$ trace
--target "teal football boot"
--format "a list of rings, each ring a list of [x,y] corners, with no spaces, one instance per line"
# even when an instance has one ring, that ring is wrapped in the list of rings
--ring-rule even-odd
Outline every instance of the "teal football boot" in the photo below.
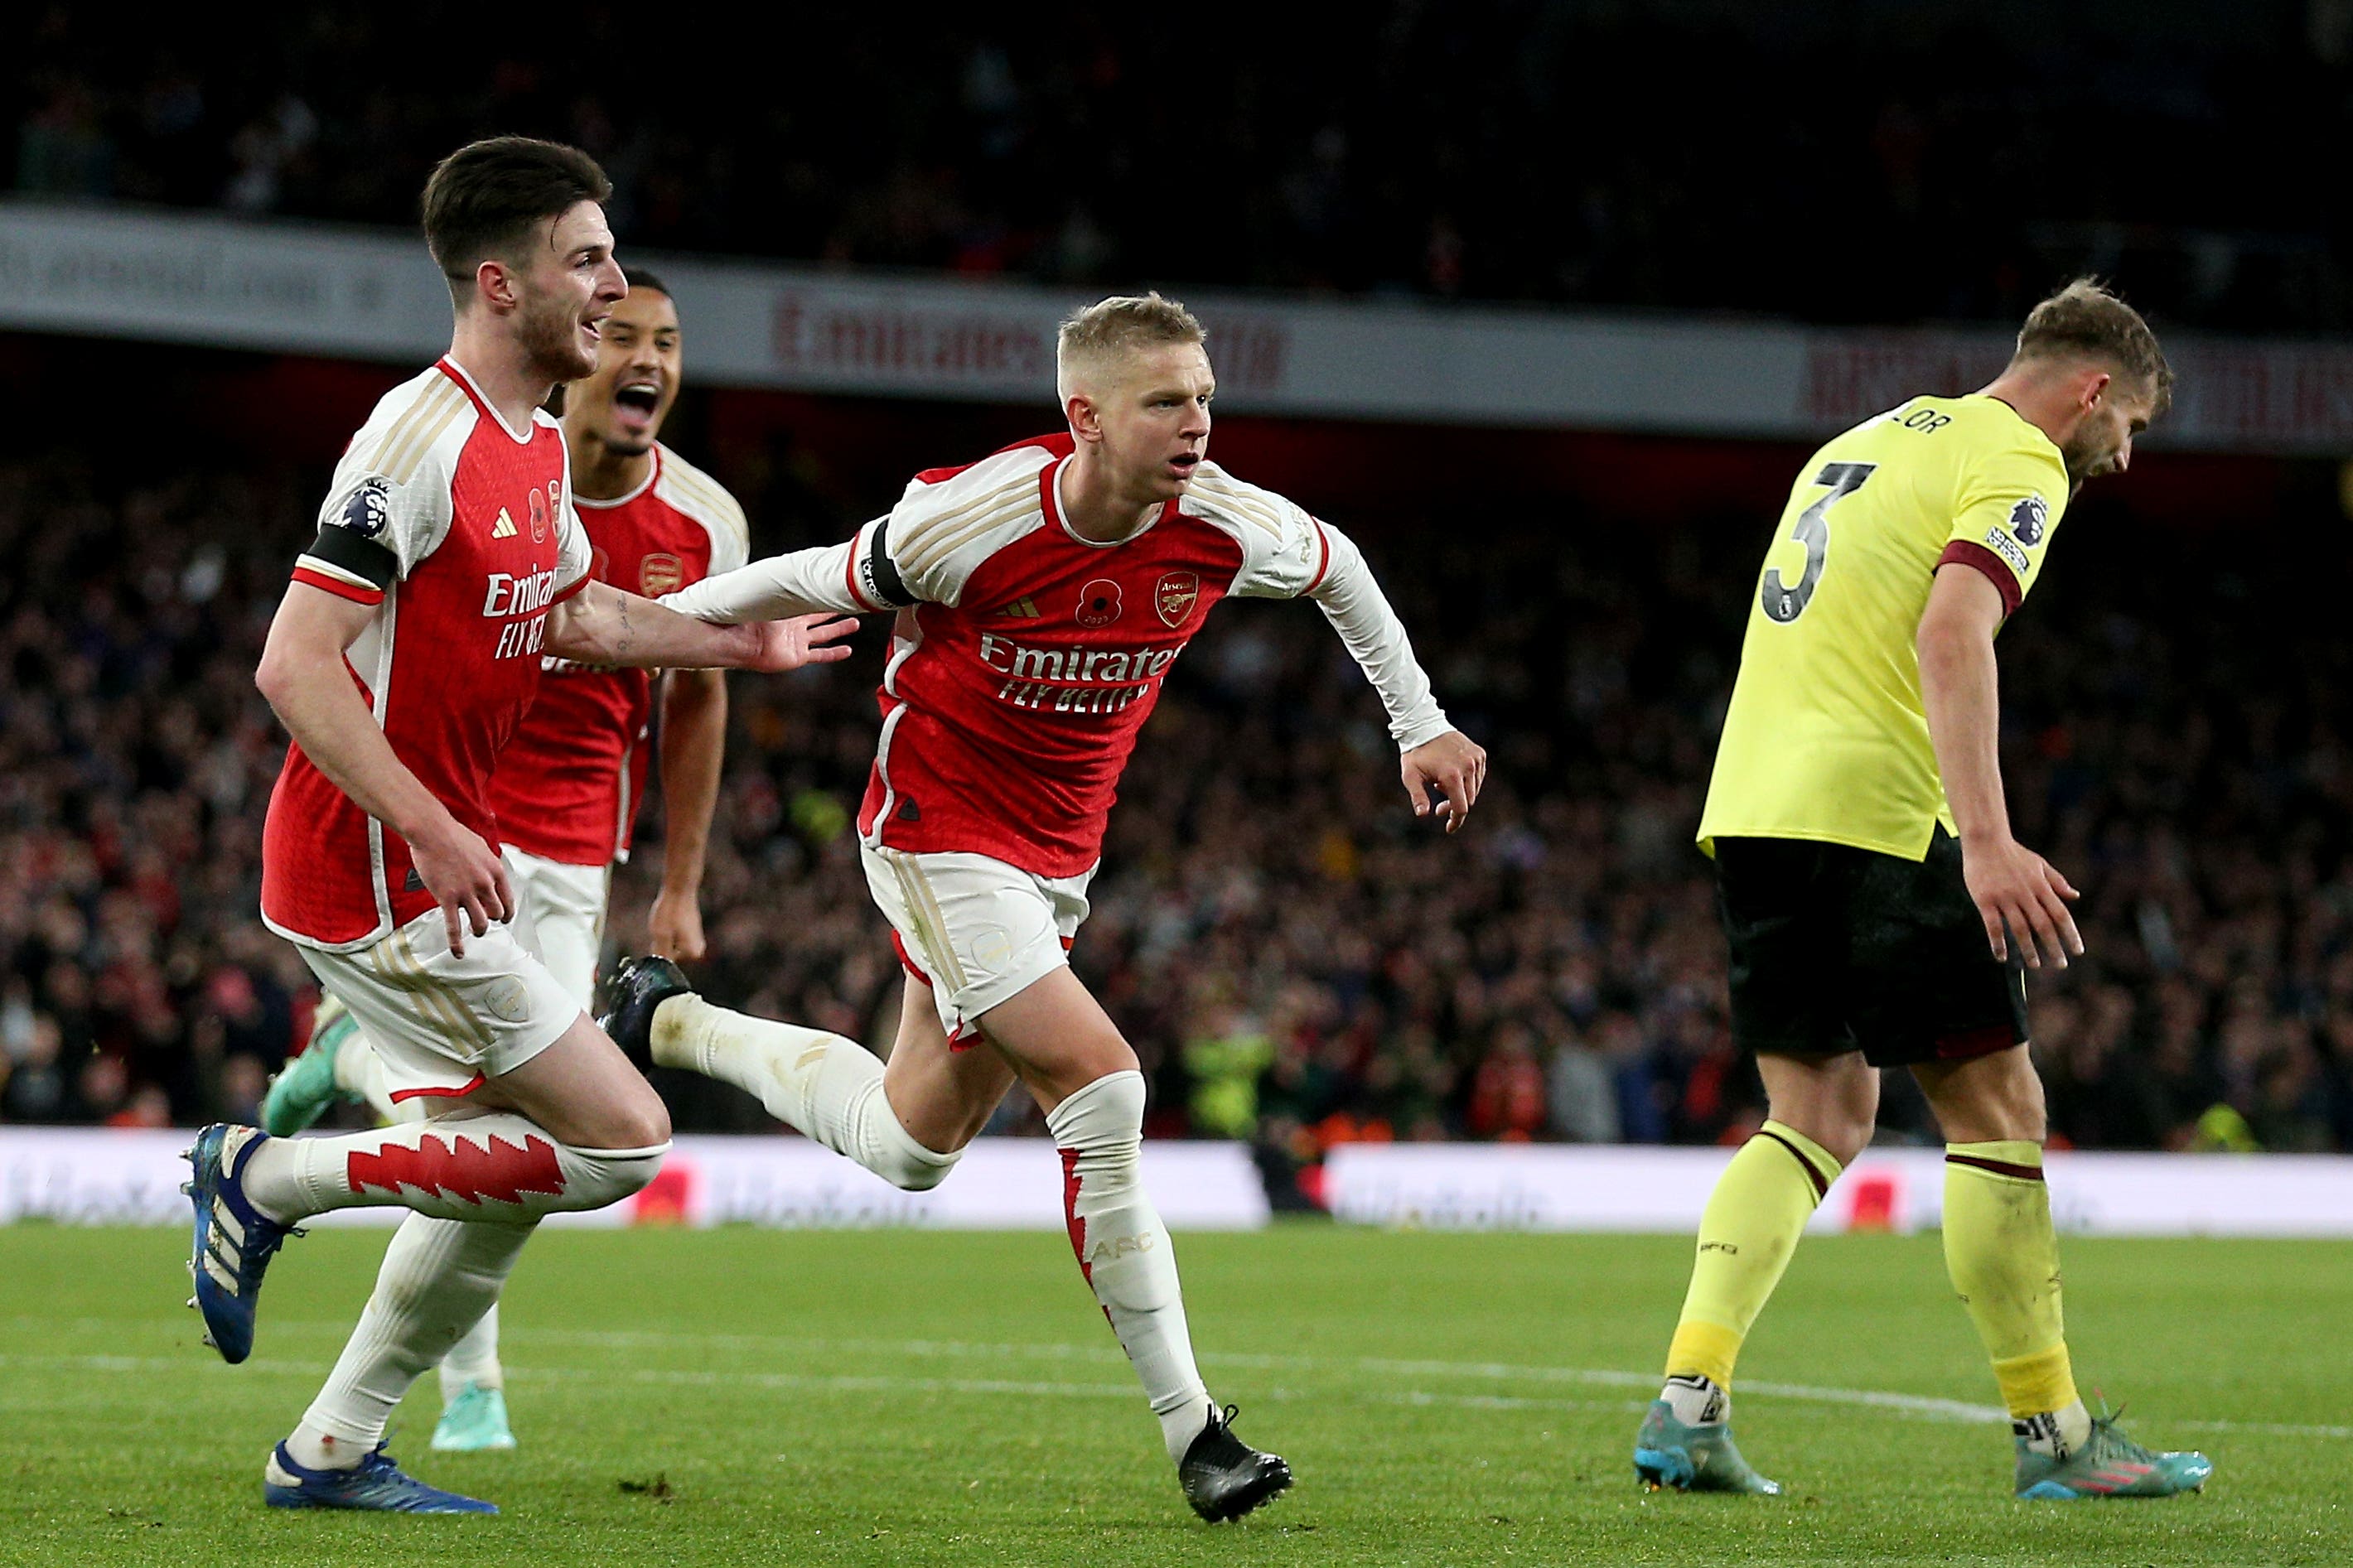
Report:
[[[2016,1438],[2016,1497],[2027,1500],[2073,1500],[2106,1497],[2164,1497],[2201,1490],[2213,1469],[2210,1458],[2195,1451],[2153,1451],[2134,1442],[2118,1430],[2116,1415],[2094,1418],[2089,1439],[2063,1459],[2030,1447],[2024,1436]]]
[[[1649,1488],[1774,1496],[1782,1492],[1780,1484],[1761,1476],[1743,1458],[1734,1441],[1728,1421],[1688,1426],[1678,1420],[1666,1399],[1653,1401],[1638,1431],[1633,1463],[1639,1480]]]
[[[438,1452],[475,1452],[512,1450],[518,1446],[511,1429],[501,1390],[470,1383],[447,1405],[432,1436],[430,1447]]]
[[[338,1052],[357,1031],[356,1020],[332,996],[322,996],[309,1041],[271,1079],[259,1110],[262,1128],[269,1135],[282,1137],[301,1131],[316,1123],[335,1102],[356,1102],[364,1097],[345,1090],[336,1082],[335,1068]]]

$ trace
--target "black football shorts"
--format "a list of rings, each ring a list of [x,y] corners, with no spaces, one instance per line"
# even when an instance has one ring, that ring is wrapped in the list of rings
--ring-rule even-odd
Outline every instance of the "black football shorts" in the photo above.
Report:
[[[1730,947],[1730,1010],[1736,1044],[1759,1054],[1831,1055],[1860,1049],[1875,1068],[1968,1059],[2007,1048],[2028,1039],[2023,964],[2014,942],[2007,963],[1992,958],[1979,914],[1965,887],[1959,842],[1939,826],[1922,863],[1842,845],[1796,839],[1719,837],[1715,844],[1719,910]]]

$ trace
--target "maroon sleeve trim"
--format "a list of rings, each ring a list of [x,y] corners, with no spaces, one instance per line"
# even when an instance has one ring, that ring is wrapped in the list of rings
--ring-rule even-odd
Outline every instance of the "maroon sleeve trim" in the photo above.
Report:
[[[593,570],[584,572],[582,575],[568,585],[557,592],[550,602],[551,605],[565,602],[581,592],[592,579],[594,574]]]
[[[2023,593],[2017,577],[2005,561],[1986,547],[1966,541],[1949,542],[1936,563],[1938,567],[1950,563],[1963,564],[1978,570],[1996,586],[2002,599],[2005,617],[2014,614],[2022,603]]]

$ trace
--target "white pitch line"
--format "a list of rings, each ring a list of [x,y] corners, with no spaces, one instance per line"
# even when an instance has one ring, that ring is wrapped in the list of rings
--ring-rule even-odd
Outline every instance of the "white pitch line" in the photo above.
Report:
[[[894,1355],[933,1359],[1036,1359],[1124,1364],[1124,1357],[1113,1347],[1058,1342],[1022,1343],[915,1340],[896,1341],[670,1331],[527,1329],[522,1342],[627,1350],[687,1347]],[[1659,1382],[1654,1374],[1612,1370],[1482,1362],[1319,1357],[1210,1352],[1197,1356],[1205,1364],[1276,1372],[1357,1373],[1389,1378],[1435,1377],[1648,1390]],[[1133,1384],[758,1373],[721,1373],[638,1368],[622,1374],[639,1381],[805,1390],[893,1391],[1133,1398]],[[1742,1394],[1884,1411],[1907,1417],[1978,1425],[2007,1425],[2009,1415],[2000,1407],[1892,1391],[1757,1381],[1740,1384]],[[1493,1409],[1619,1409],[1620,1402],[1549,1400],[1517,1394],[1468,1394],[1409,1388],[1378,1392],[1350,1391],[1351,1396],[1384,1403]],[[2353,1441],[2353,1426],[2182,1418],[2170,1426],[2208,1432]],[[95,1371],[165,1369],[183,1365],[178,1361],[114,1356],[28,1358],[0,1353],[0,1363],[71,1363]],[[272,1332],[343,1336],[348,1324],[299,1320],[269,1324]],[[121,1324],[107,1320],[16,1320],[12,1323],[54,1331],[62,1326],[115,1332]],[[521,1367],[524,1378],[608,1378],[615,1373],[598,1369]],[[309,1363],[247,1363],[248,1367],[316,1374]],[[1284,1401],[1326,1395],[1269,1389],[1261,1396]]]
[[[1132,1382],[1090,1384],[997,1379],[912,1377],[888,1374],[802,1374],[784,1373],[723,1373],[657,1368],[509,1367],[507,1377],[526,1383],[565,1382],[624,1383],[661,1386],[755,1388],[800,1392],[949,1394],[974,1395],[1104,1399],[1133,1403],[1139,1394]],[[1638,1403],[1535,1399],[1499,1395],[1468,1395],[1412,1389],[1355,1395],[1375,1403],[1484,1409],[1634,1410]],[[92,1373],[142,1376],[206,1367],[202,1358],[135,1357],[117,1355],[26,1355],[0,1353],[0,1368],[45,1366]],[[248,1361],[240,1370],[263,1375],[316,1377],[320,1369],[308,1362]],[[1330,1397],[1294,1390],[1269,1389],[1261,1395],[1273,1404]]]

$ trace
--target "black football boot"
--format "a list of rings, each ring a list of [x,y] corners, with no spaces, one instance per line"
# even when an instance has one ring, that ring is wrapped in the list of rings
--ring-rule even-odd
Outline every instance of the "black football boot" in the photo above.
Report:
[[[1230,1521],[1249,1513],[1290,1487],[1293,1479],[1288,1464],[1278,1456],[1255,1450],[1233,1435],[1230,1425],[1237,1408],[1228,1405],[1221,1414],[1213,1408],[1207,1426],[1190,1445],[1178,1467],[1179,1480],[1189,1504],[1200,1517],[1214,1523]]]
[[[663,1000],[693,991],[691,984],[676,963],[661,956],[624,957],[596,988],[597,1024],[641,1072],[652,1070],[650,1035],[655,1010]]]

